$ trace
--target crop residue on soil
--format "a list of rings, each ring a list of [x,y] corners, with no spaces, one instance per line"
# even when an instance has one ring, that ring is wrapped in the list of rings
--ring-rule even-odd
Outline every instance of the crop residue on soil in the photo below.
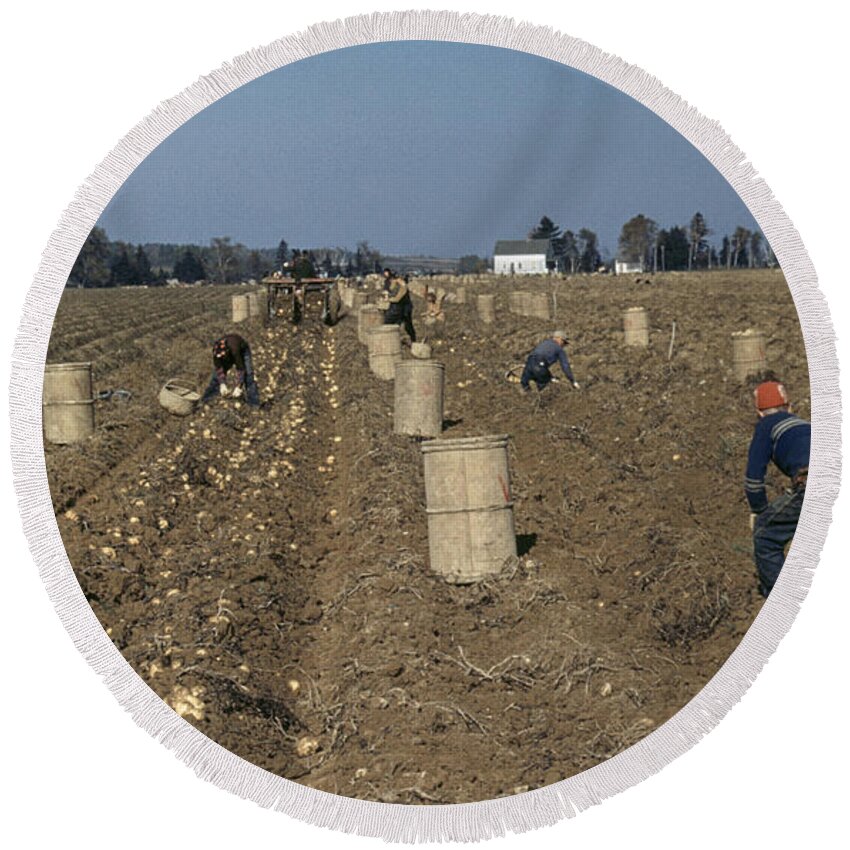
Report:
[[[499,310],[496,326],[479,325],[473,307],[448,303],[447,327],[429,343],[446,369],[446,437],[508,432],[520,560],[491,582],[452,587],[429,572],[421,454],[417,441],[392,434],[392,384],[372,377],[351,316],[330,329],[320,325],[315,308],[300,326],[252,321],[237,328],[251,342],[263,406],[258,412],[230,400],[217,401],[186,419],[170,417],[155,405],[158,388],[171,376],[208,379],[210,340],[231,328],[224,319],[231,290],[66,291],[51,338],[50,361],[93,359],[97,388],[129,388],[133,400],[98,404],[98,433],[82,445],[45,448],[50,485],[64,544],[89,602],[123,656],[163,699],[210,738],[264,769],[326,791],[376,801],[429,804],[475,801],[540,787],[595,765],[644,737],[689,701],[722,665],[759,611],[741,476],[753,421],[747,388],[735,382],[730,365],[730,333],[755,326],[768,334],[768,362],[785,380],[803,417],[808,414],[808,378],[802,338],[789,292],[779,271],[658,276],[651,286],[627,280],[575,280],[557,284],[558,319],[571,333],[570,355],[581,393],[562,382],[526,399],[503,376],[551,327]],[[640,304],[650,310],[650,349],[628,349],[622,344],[622,310]],[[673,319],[678,329],[673,357],[667,360]]]

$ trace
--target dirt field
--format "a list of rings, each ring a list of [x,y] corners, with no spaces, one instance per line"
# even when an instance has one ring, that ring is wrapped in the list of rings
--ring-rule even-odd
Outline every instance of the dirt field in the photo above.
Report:
[[[239,326],[252,345],[263,405],[259,412],[221,400],[185,420],[168,416],[155,402],[159,388],[169,376],[209,377],[209,341],[228,329],[229,289],[68,292],[57,316],[50,361],[94,359],[97,388],[129,388],[133,400],[98,404],[98,435],[78,447],[46,447],[46,459],[59,527],[84,592],[118,648],[150,686],[207,736],[265,769],[329,792],[379,801],[423,804],[475,801],[536,788],[586,769],[638,741],[689,701],[735,648],[759,609],[742,481],[753,416],[747,389],[733,380],[730,333],[755,326],[769,334],[768,364],[784,379],[801,415],[808,416],[808,374],[796,313],[779,271],[657,276],[651,285],[628,279],[588,279],[541,285],[557,288],[559,317],[551,324],[500,312],[497,326],[480,326],[471,306],[448,305],[447,329],[433,342],[435,357],[446,364],[446,437],[508,433],[520,560],[496,580],[468,587],[449,585],[429,572],[420,446],[392,433],[392,385],[373,378],[351,317],[325,329],[314,311],[297,329],[282,319],[266,329],[259,320]],[[537,399],[522,398],[503,373],[557,324],[571,332],[570,358],[582,391],[558,383]],[[622,345],[621,309],[635,305],[649,306],[653,330],[647,352]],[[678,322],[674,356],[667,360],[671,320]]]

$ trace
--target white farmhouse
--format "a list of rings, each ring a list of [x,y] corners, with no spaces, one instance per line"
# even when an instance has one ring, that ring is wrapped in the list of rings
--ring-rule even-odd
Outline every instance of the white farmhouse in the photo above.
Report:
[[[500,240],[496,242],[494,253],[494,273],[506,275],[546,274],[553,259],[550,240],[545,239],[536,240]]]

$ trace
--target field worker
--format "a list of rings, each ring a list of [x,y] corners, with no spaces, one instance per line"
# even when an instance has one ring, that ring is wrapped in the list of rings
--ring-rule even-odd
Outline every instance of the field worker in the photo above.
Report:
[[[436,292],[429,291],[426,295],[426,312],[424,320],[426,324],[431,325],[445,321],[445,313],[442,306],[442,297],[439,300]]]
[[[315,277],[315,268],[307,252],[298,252],[297,256],[293,262],[293,267],[292,271],[294,280],[299,283],[305,279]]]
[[[765,597],[770,593],[784,564],[786,544],[790,542],[795,533],[805,493],[810,450],[811,427],[810,423],[792,414],[785,388],[780,382],[773,380],[760,383],[753,392],[758,418],[749,450],[745,481],[745,490],[750,509],[750,524],[753,534],[754,559],[757,567],[760,594]],[[768,503],[765,481],[766,471],[771,460],[780,471],[790,478],[790,486],[785,493]]]
[[[384,324],[392,324],[399,325],[403,324],[411,342],[416,342],[416,333],[412,322],[413,306],[407,285],[402,278],[393,277],[385,285],[385,297],[390,301],[384,317]]]
[[[527,359],[520,381],[522,392],[528,392],[530,382],[535,381],[539,392],[552,380],[550,368],[557,360],[560,364],[564,374],[574,389],[579,390],[580,386],[575,379],[569,364],[565,349],[568,339],[565,331],[557,330],[549,337],[536,346]]]
[[[213,373],[209,384],[202,398],[202,403],[208,402],[217,394],[226,397],[231,394],[227,384],[227,373],[231,368],[235,368],[236,386],[232,392],[233,398],[239,399],[244,393],[248,404],[252,406],[259,406],[259,395],[254,376],[250,347],[242,337],[236,334],[229,334],[216,341],[213,345]]]

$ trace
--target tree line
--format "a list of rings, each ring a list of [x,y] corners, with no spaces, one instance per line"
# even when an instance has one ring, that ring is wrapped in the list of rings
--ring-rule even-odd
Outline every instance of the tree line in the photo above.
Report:
[[[654,220],[642,214],[636,215],[623,225],[618,242],[618,260],[642,264],[645,270],[659,271],[776,266],[776,258],[762,233],[739,225],[731,234],[723,236],[719,248],[711,245],[708,238],[712,233],[702,213],[696,212],[687,226],[660,228]],[[585,227],[576,232],[563,230],[547,216],[543,216],[538,224],[529,231],[528,239],[544,239],[550,241],[555,269],[566,273],[595,272],[601,267],[602,261],[597,234]]]
[[[69,286],[88,287],[105,287],[135,285],[163,286],[172,278],[185,283],[205,281],[220,284],[237,282],[248,279],[258,280],[285,266],[299,249],[291,249],[284,238],[276,248],[250,249],[226,236],[214,237],[208,245],[158,243],[134,244],[121,241],[111,241],[103,228],[95,227],[88,236],[72,268],[68,282]],[[319,274],[350,276],[380,271],[381,254],[364,241],[353,250],[338,247],[304,250]]]
[[[595,272],[600,266],[602,261],[597,234],[586,228],[580,229],[577,234],[570,230],[563,231],[547,216],[543,216],[538,225],[527,234],[529,239],[545,239],[550,241],[556,270],[573,274],[580,272]]]
[[[738,225],[733,232],[722,237],[719,248],[710,244],[708,238],[713,233],[702,214],[696,212],[687,227],[673,226],[668,229],[660,228],[655,221],[641,214],[635,216],[623,225],[619,239],[619,258],[629,262],[641,262],[646,270],[657,271],[747,267],[751,268],[776,266],[776,258],[762,232]]]

